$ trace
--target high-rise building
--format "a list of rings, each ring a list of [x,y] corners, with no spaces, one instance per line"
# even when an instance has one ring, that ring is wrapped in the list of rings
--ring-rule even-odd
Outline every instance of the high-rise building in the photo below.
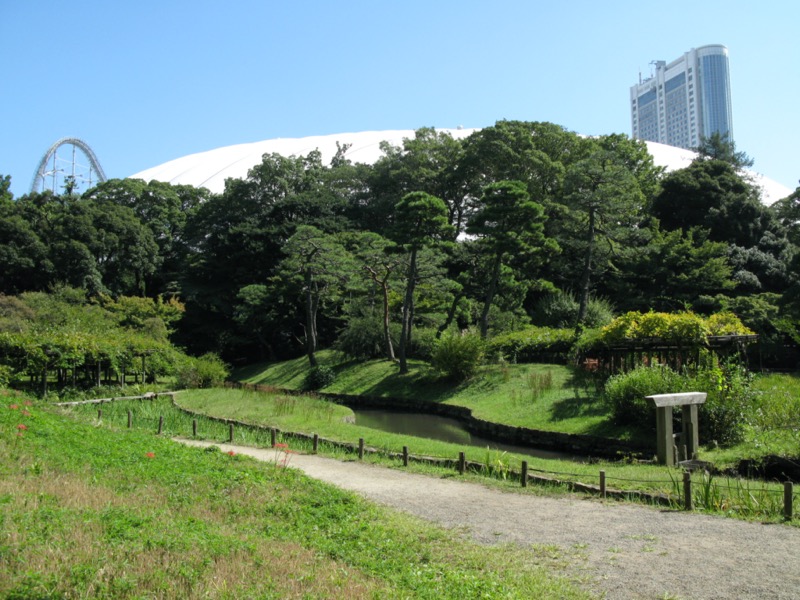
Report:
[[[668,64],[664,61],[653,61],[654,72],[649,78],[641,80],[630,89],[632,129],[632,137],[689,149],[698,148],[701,138],[708,138],[714,133],[726,135],[729,141],[733,141],[728,54],[727,48],[722,45],[706,45],[689,51],[679,58]]]

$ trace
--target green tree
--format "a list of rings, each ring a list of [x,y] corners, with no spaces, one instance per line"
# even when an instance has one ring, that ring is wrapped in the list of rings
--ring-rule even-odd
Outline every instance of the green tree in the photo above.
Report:
[[[412,316],[414,308],[414,293],[418,278],[418,254],[423,248],[433,246],[444,240],[452,238],[453,228],[448,222],[447,205],[440,199],[424,192],[412,192],[407,194],[397,203],[394,213],[394,227],[391,238],[408,254],[407,272],[406,270],[401,336],[398,346],[398,356],[401,374],[408,373],[407,356],[407,348],[410,340],[412,327]]]
[[[395,361],[395,355],[390,328],[391,324],[390,313],[390,293],[393,285],[398,283],[399,275],[405,264],[405,256],[395,251],[394,244],[376,233],[366,232],[359,236],[355,253],[361,271],[367,279],[380,293],[382,311],[381,318],[385,355],[388,360]]]
[[[663,179],[661,192],[654,198],[650,211],[660,222],[662,228],[670,230],[679,229],[686,231],[695,227],[707,229],[711,240],[735,244],[747,248],[755,246],[767,231],[776,231],[779,226],[773,213],[761,203],[759,190],[739,174],[734,166],[722,160],[707,159],[693,161],[689,167],[672,172]]]
[[[572,165],[566,176],[564,186],[564,203],[583,258],[578,285],[579,307],[577,324],[582,324],[585,319],[592,286],[592,278],[599,268],[598,264],[607,265],[607,256],[613,253],[624,240],[624,236],[638,223],[645,199],[637,179],[615,150],[600,149],[587,158]]]
[[[558,252],[558,247],[554,240],[546,238],[544,234],[544,208],[531,200],[524,183],[517,181],[502,181],[487,186],[484,190],[479,208],[469,221],[467,232],[479,238],[479,243],[489,260],[489,268],[480,320],[480,334],[483,339],[487,337],[489,325],[489,313],[497,291],[503,266],[513,257],[518,263],[527,258],[528,265],[532,256],[539,256],[543,251]]]
[[[401,146],[394,146],[384,142],[381,146],[383,154],[370,170],[368,180],[370,201],[361,208],[359,221],[365,228],[386,235],[388,226],[387,219],[396,204],[408,193],[418,191],[426,192],[443,200],[448,208],[448,221],[453,227],[452,239],[463,229],[469,207],[466,191],[458,178],[457,168],[463,153],[461,140],[454,140],[450,133],[438,132],[432,128],[422,128],[415,131],[413,138],[404,138]]]
[[[729,137],[728,133],[722,134],[718,132],[713,132],[709,137],[701,137],[699,146],[694,149],[698,154],[701,159],[719,160],[730,164],[738,171],[754,166],[754,160],[744,152],[736,150],[735,144]]]
[[[287,242],[283,250],[286,257],[279,266],[279,276],[287,281],[293,281],[301,293],[304,303],[305,340],[306,352],[311,367],[317,367],[316,353],[318,342],[317,320],[320,305],[329,300],[334,301],[349,278],[353,268],[351,256],[334,237],[321,231],[313,226],[301,225]]]
[[[710,241],[702,230],[679,231],[663,231],[655,227],[641,230],[642,239],[621,250],[616,260],[616,268],[607,278],[606,287],[617,300],[618,308],[624,311],[653,309],[665,311],[682,310],[692,306],[701,295],[712,295],[730,293],[736,286],[731,265],[728,261],[728,247],[724,243]]]

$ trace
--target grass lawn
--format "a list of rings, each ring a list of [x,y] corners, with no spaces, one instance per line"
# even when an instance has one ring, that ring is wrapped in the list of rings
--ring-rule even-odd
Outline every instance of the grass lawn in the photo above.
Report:
[[[481,547],[465,542],[455,534],[366,502],[356,495],[305,477],[299,471],[219,452],[186,447],[154,433],[143,413],[148,409],[167,416],[165,434],[181,419],[166,398],[151,402],[122,401],[105,407],[103,420],[96,420],[97,407],[81,407],[60,415],[54,408],[30,402],[26,397],[3,391],[0,406],[0,598],[108,597],[119,598],[479,598],[586,598],[557,571],[560,558],[551,559],[553,548]],[[112,424],[104,415],[123,414],[135,409],[137,426],[129,430]]]
[[[652,444],[656,432],[643,432],[614,425],[607,409],[600,400],[593,380],[580,370],[561,365],[526,364],[485,366],[474,380],[461,385],[443,381],[422,361],[410,361],[410,373],[404,376],[398,375],[396,366],[384,360],[363,362],[343,361],[336,353],[324,351],[317,354],[321,363],[332,367],[338,373],[335,382],[321,391],[357,395],[361,394],[388,397],[411,398],[468,407],[475,417],[501,424],[568,433],[585,434]],[[756,459],[770,455],[800,457],[800,375],[766,374],[754,377],[755,403],[743,442],[727,448],[704,446],[700,457],[722,467],[733,467],[743,458]],[[238,380],[291,389],[302,389],[304,376],[308,369],[307,359],[303,357],[291,361],[254,365],[236,371],[233,376]],[[551,381],[551,385],[541,392],[543,380]]]
[[[463,450],[469,460],[481,465],[480,474],[464,475],[520,492],[519,480],[508,475],[510,470],[519,473],[522,460],[528,461],[530,472],[562,480],[598,485],[600,469],[605,471],[609,488],[644,491],[659,494],[669,494],[677,500],[681,491],[682,469],[625,462],[578,463],[571,461],[545,459],[388,433],[355,425],[344,420],[350,410],[322,399],[231,389],[182,391],[175,400],[178,405],[212,417],[232,418],[252,424],[257,427],[235,427],[234,443],[259,447],[271,447],[270,427],[309,434],[316,433],[322,438],[356,445],[359,438],[364,438],[366,447],[377,449],[378,453],[367,453],[365,460],[395,468],[404,468],[399,458],[389,458],[388,453],[399,453],[405,444],[413,455],[455,459]],[[193,418],[198,421],[197,438],[220,442],[228,440],[229,431],[227,423],[188,414],[177,409],[167,397],[152,401],[120,401],[102,405],[102,419],[97,419],[98,406],[92,405],[75,406],[65,410],[85,421],[120,430],[127,429],[127,412],[131,410],[134,427],[153,435],[162,416],[165,436],[191,436]],[[695,506],[701,509],[749,518],[779,520],[782,514],[782,485],[719,477],[709,478],[699,471],[692,474]],[[440,477],[458,477],[453,468],[434,467],[411,462],[409,469]],[[323,442],[318,452],[344,460],[355,460],[355,454]],[[287,436],[278,436],[277,442],[288,444],[292,451],[311,452],[311,442]],[[526,493],[541,493],[543,489],[566,493],[566,488],[529,486]]]
[[[647,443],[651,440],[635,431],[614,425],[605,406],[599,402],[593,380],[580,370],[562,365],[523,364],[493,365],[483,367],[478,375],[469,382],[459,385],[440,379],[423,361],[409,361],[410,374],[400,376],[395,365],[382,359],[365,362],[343,361],[333,351],[318,352],[319,363],[332,367],[336,372],[335,383],[319,391],[352,395],[407,398],[467,407],[476,418],[513,426],[569,433],[585,434]],[[308,369],[307,357],[284,362],[254,365],[235,371],[232,377],[240,381],[297,390],[302,389],[304,376]]]

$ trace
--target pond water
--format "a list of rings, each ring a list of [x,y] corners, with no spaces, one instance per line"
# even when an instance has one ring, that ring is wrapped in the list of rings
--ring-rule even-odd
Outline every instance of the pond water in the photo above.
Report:
[[[357,425],[392,433],[408,435],[447,442],[484,448],[488,447],[493,449],[536,457],[577,461],[585,461],[585,457],[559,452],[506,444],[471,434],[459,420],[435,415],[371,409],[352,408]]]

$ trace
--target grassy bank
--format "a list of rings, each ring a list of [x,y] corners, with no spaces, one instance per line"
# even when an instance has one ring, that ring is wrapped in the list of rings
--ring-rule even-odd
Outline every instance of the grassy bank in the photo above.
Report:
[[[613,424],[609,409],[600,399],[597,386],[591,376],[578,369],[561,365],[526,364],[518,365],[488,365],[483,367],[479,375],[469,382],[459,385],[440,380],[425,362],[412,362],[410,375],[400,376],[395,365],[383,360],[360,362],[343,362],[333,352],[325,351],[318,354],[322,363],[336,370],[336,381],[321,391],[344,394],[407,398],[468,407],[475,417],[497,423],[540,430],[592,435],[653,445],[655,432],[646,432]],[[750,411],[743,441],[730,447],[704,446],[700,457],[722,468],[731,468],[743,459],[758,459],[771,455],[800,457],[800,378],[796,375],[766,374],[754,376],[753,386],[756,406]],[[242,381],[300,390],[309,365],[305,356],[291,361],[254,365],[234,372],[234,378]]]
[[[586,463],[538,458],[388,433],[360,426],[344,421],[350,410],[320,399],[276,394],[268,394],[245,390],[220,389],[188,391],[177,396],[179,406],[214,417],[251,423],[256,427],[234,427],[234,443],[261,447],[271,447],[271,427],[310,435],[316,433],[322,438],[356,446],[358,439],[363,437],[366,447],[378,450],[366,455],[364,460],[401,469],[401,461],[389,453],[399,453],[407,445],[411,454],[454,460],[462,450],[468,460],[481,466],[479,475],[464,475],[520,493],[520,481],[509,473],[519,473],[522,461],[527,460],[531,474],[564,481],[598,485],[601,470],[605,471],[608,488],[668,495],[674,498],[676,507],[681,505],[682,483],[680,470],[625,462],[603,463]],[[131,410],[134,427],[154,433],[161,417],[165,435],[191,436],[193,420],[197,420],[197,438],[220,442],[228,440],[229,429],[226,423],[187,414],[175,408],[167,398],[154,401],[126,401],[102,405],[102,421],[97,420],[98,406],[86,405],[69,408],[70,412],[89,421],[119,428],[127,427],[127,412]],[[692,475],[694,504],[699,509],[740,517],[776,521],[782,520],[782,485],[721,477],[711,478],[698,471]],[[409,469],[437,476],[455,477],[454,468],[437,468],[412,462]],[[318,452],[346,460],[355,460],[355,453],[323,442]],[[311,441],[287,436],[277,437],[277,443],[287,443],[292,450],[311,452]],[[567,488],[562,486],[534,487],[527,487],[526,493],[566,493]]]
[[[541,566],[553,549],[484,548],[463,542],[454,535],[368,503],[356,496],[307,478],[297,471],[236,456],[185,447],[146,430],[100,426],[73,418],[89,414],[87,409],[74,410],[74,417],[58,415],[19,396],[4,396],[0,411],[0,596],[11,598],[55,597],[174,598],[199,597],[222,598],[496,598],[581,598],[585,595],[555,573]]]
[[[400,376],[395,365],[382,359],[365,362],[340,361],[335,353],[323,350],[318,357],[321,363],[333,368],[337,374],[334,383],[320,391],[341,394],[404,398],[462,406],[471,409],[474,417],[498,423],[543,430],[594,435],[625,440],[647,441],[637,433],[615,425],[610,421],[607,409],[599,402],[592,377],[581,370],[554,364],[522,364],[490,365],[483,367],[477,377],[461,385],[440,379],[424,361],[410,361],[410,374]],[[304,357],[285,362],[254,365],[234,372],[233,378],[241,381],[297,390],[302,389],[304,376],[308,370],[308,361]]]

